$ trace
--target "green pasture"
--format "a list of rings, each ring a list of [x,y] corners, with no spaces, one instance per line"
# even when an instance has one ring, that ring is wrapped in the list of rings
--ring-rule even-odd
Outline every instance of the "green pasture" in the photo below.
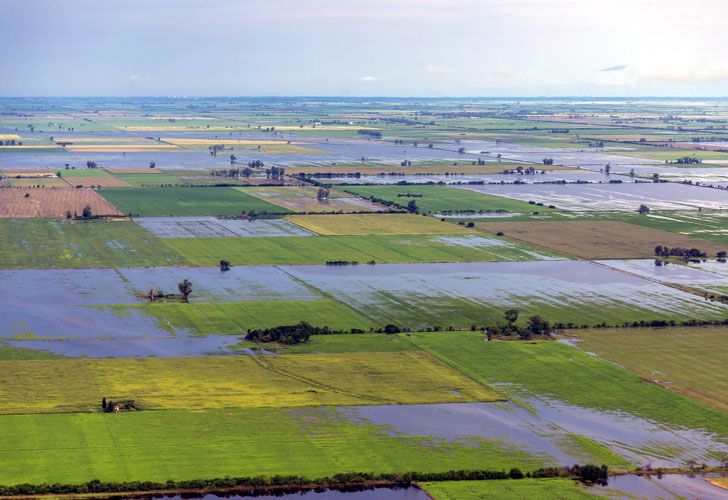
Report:
[[[587,492],[584,486],[573,480],[560,478],[552,479],[533,479],[525,478],[518,480],[455,481],[418,483],[418,485],[436,500],[479,500],[484,499],[517,500],[544,498],[558,500],[574,500],[604,498],[601,496]]]
[[[231,216],[250,211],[274,213],[291,213],[287,209],[270,204],[258,198],[249,195],[239,190],[230,188],[196,187],[159,188],[109,188],[99,190],[100,194],[115,206],[123,213],[134,214],[141,216],[193,216],[226,215]]]
[[[66,221],[35,219],[1,219],[0,224],[0,269],[27,268],[112,267],[129,267],[183,265],[185,261],[172,250],[139,226],[129,221]]]
[[[509,469],[515,466],[528,470],[545,465],[541,460],[498,440],[472,439],[464,443],[452,442],[426,436],[394,436],[384,428],[342,418],[335,408],[270,409],[266,408],[144,411],[121,414],[84,413],[12,415],[0,416],[0,484],[57,482],[74,483],[96,479],[107,481],[147,480],[158,481],[235,476],[294,474],[317,477],[352,471],[385,472],[414,470],[428,472],[462,469]]]
[[[512,243],[506,246],[476,246],[479,236],[467,236],[461,240],[439,236],[421,235],[394,236],[390,235],[355,236],[278,237],[274,238],[257,237],[235,238],[168,238],[163,241],[173,251],[181,255],[193,265],[217,265],[221,259],[227,259],[234,265],[275,265],[322,264],[328,261],[356,261],[361,265],[373,260],[377,263],[418,262],[465,262],[490,261],[531,260],[554,254],[517,243]]]
[[[444,211],[489,211],[504,210],[509,212],[530,213],[536,210],[549,211],[548,208],[531,205],[526,202],[511,199],[448,186],[418,185],[388,185],[384,186],[352,186],[340,187],[339,189],[367,198],[373,197],[390,201],[404,207],[413,199],[419,211],[429,213],[438,213]],[[415,197],[407,197],[408,194]]]

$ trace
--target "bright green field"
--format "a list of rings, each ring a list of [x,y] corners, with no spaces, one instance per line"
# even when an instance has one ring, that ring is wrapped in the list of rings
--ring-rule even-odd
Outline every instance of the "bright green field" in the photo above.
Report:
[[[604,498],[600,496],[589,493],[575,481],[567,479],[531,479],[525,478],[518,480],[461,481],[422,483],[418,485],[436,500],[468,500],[491,499],[515,500],[536,499],[575,500],[591,498]]]
[[[276,213],[291,213],[287,209],[273,205],[243,192],[232,188],[196,187],[158,188],[116,188],[100,189],[100,194],[115,206],[123,213],[130,213],[142,216],[175,216],[238,215],[242,212],[250,211]]]
[[[166,173],[156,173],[154,174],[114,174],[114,176],[128,183],[133,186],[144,187],[150,187],[168,185],[186,184],[175,177]]]
[[[222,334],[242,335],[246,333],[248,329],[267,328],[306,321],[315,326],[327,326],[335,330],[349,330],[353,328],[368,330],[376,325],[344,305],[332,300],[313,300],[309,301],[266,301],[244,302],[202,302],[180,303],[158,303],[128,306],[108,306],[123,315],[125,310],[133,308],[142,310],[155,318],[161,327],[167,329],[172,333],[180,334],[187,332],[193,335]]]
[[[0,268],[7,269],[19,268],[78,267],[126,267],[182,265],[185,261],[172,250],[135,223],[127,221],[79,221],[71,222],[34,219],[2,219],[0,225]]]
[[[559,342],[485,342],[481,333],[463,333],[418,333],[410,337],[415,344],[484,383],[506,383],[514,386],[498,386],[505,394],[516,397],[521,393],[542,395],[576,405],[603,410],[618,410],[666,424],[680,425],[690,428],[703,428],[728,439],[728,414],[718,412],[687,397],[643,381],[621,368]]]
[[[479,236],[467,235],[474,240],[451,239],[445,236],[415,235],[396,236],[386,235],[366,236],[266,237],[227,238],[166,238],[163,242],[194,265],[217,265],[221,259],[227,259],[234,265],[274,265],[321,264],[333,260],[356,261],[362,264],[373,260],[379,263],[427,262],[465,262],[521,260],[534,260],[533,248],[519,243],[512,243],[508,246],[470,246],[456,243],[477,241]],[[539,255],[553,255],[539,249]],[[463,238],[462,234],[453,238]]]
[[[728,328],[683,328],[678,327],[657,329],[620,329],[578,330],[570,333],[584,340],[576,345],[580,348],[595,353],[604,358],[626,368],[638,376],[647,379],[656,381],[724,412],[728,412],[728,334]]]
[[[79,168],[77,169],[60,169],[61,177],[109,177],[112,175],[108,172],[100,168],[91,169],[85,168]]]
[[[376,333],[370,334],[360,334],[318,335],[311,338],[308,343],[288,346],[282,346],[276,349],[284,354],[330,353],[367,352],[393,352],[408,351],[417,349],[413,344],[400,335],[389,335]]]
[[[472,440],[460,445],[423,436],[391,436],[386,429],[339,418],[335,409],[314,408],[310,409],[226,409],[201,411],[175,410],[136,412],[114,415],[94,413],[16,415],[0,417],[0,484],[56,482],[73,483],[95,479],[104,481],[181,479],[284,474],[298,474],[310,477],[320,477],[348,471],[386,472],[415,470],[424,472],[463,469],[509,469],[515,465],[527,470],[544,465],[539,461],[498,441]]]
[[[409,185],[403,186],[389,185],[387,186],[350,186],[339,188],[368,198],[372,196],[394,202],[404,207],[408,204],[410,200],[414,200],[419,210],[423,212],[439,212],[447,210],[473,210],[477,211],[496,210],[505,210],[511,212],[524,212],[529,213],[537,210],[544,211],[550,211],[546,208],[539,207],[520,201],[447,186],[421,186]],[[397,194],[411,194],[422,195],[422,197],[404,197]]]

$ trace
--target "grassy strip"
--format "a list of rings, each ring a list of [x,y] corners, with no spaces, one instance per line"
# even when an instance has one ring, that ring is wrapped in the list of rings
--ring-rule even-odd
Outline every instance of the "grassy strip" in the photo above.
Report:
[[[355,329],[367,331],[378,326],[345,305],[333,300],[310,300],[308,301],[271,301],[225,302],[161,303],[155,303],[136,305],[118,305],[106,306],[121,314],[129,310],[139,310],[155,318],[161,328],[168,329],[171,333],[199,335],[218,334],[243,335],[250,329],[261,329],[274,327],[284,324],[295,324],[301,321],[305,321],[314,326],[322,327],[326,326],[335,331],[348,331]]]
[[[508,500],[515,500],[545,498],[556,498],[560,500],[575,500],[591,498],[604,498],[599,495],[588,493],[578,482],[568,479],[558,478],[556,479],[525,479],[518,481],[476,481],[472,480],[439,482],[427,482],[417,483],[420,487],[433,497],[439,500],[472,500],[490,498]]]

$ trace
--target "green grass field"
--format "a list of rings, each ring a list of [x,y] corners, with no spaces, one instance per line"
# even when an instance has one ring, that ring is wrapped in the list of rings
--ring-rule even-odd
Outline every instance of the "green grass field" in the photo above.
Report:
[[[534,206],[524,202],[503,197],[489,195],[468,190],[445,186],[410,185],[404,186],[390,185],[386,186],[350,186],[339,188],[366,198],[373,196],[379,199],[391,201],[405,207],[413,199],[421,212],[434,213],[451,210],[456,211],[472,210],[477,211],[487,211],[504,210],[509,212],[530,213],[536,210],[549,212],[548,208]],[[397,196],[407,194],[417,195],[417,197]]]
[[[0,484],[56,482],[73,483],[96,479],[104,481],[142,480],[159,481],[217,477],[292,474],[319,477],[350,471],[385,472],[415,470],[424,472],[463,469],[509,469],[515,466],[528,470],[542,466],[543,462],[500,441],[470,440],[463,445],[423,436],[393,436],[386,429],[340,418],[336,410],[327,408],[265,409],[174,410],[136,412],[116,415],[93,413],[12,415],[0,416]]]
[[[115,206],[123,213],[130,213],[142,216],[171,216],[238,215],[243,212],[252,211],[285,214],[291,211],[271,204],[233,188],[195,187],[163,188],[152,188],[109,188],[99,190],[100,194]]]
[[[518,480],[461,481],[420,483],[419,486],[436,500],[473,500],[486,499],[519,500],[532,499],[575,500],[591,498],[604,498],[598,495],[587,492],[584,487],[575,481],[567,479],[531,479],[526,478]]]
[[[2,219],[0,223],[0,269],[27,268],[41,268],[56,267],[61,268],[84,267],[131,267],[181,265],[185,263],[179,255],[136,224],[129,221],[77,221],[73,222],[32,219]]]
[[[290,301],[213,302],[169,303],[158,303],[138,305],[120,305],[108,306],[119,314],[123,314],[131,308],[140,310],[155,318],[159,325],[174,334],[188,333],[192,335],[222,334],[243,335],[250,329],[267,328],[306,321],[315,326],[327,326],[334,330],[350,330],[354,328],[367,330],[378,326],[341,303],[328,300]]]
[[[131,174],[121,174],[115,173],[114,176],[124,181],[133,186],[140,187],[154,187],[172,185],[187,184],[182,182],[176,177],[165,172],[162,173],[146,174],[129,173]]]
[[[509,396],[518,397],[521,392],[554,398],[575,405],[602,410],[617,410],[666,424],[708,430],[728,439],[728,414],[714,410],[687,397],[646,382],[625,370],[581,351],[558,342],[485,342],[481,333],[418,333],[410,337],[415,344],[465,373],[487,384],[500,383],[499,389]]]
[[[728,365],[725,361],[728,357],[728,328],[677,328],[637,329],[577,330],[570,333],[584,340],[576,345],[580,348],[595,353],[606,359],[626,368],[639,377],[660,383],[671,389],[682,393],[724,412],[728,412]]]
[[[417,350],[414,345],[401,336],[375,333],[371,334],[353,334],[321,335],[313,336],[308,343],[288,346],[266,347],[287,354],[328,353],[367,352],[395,352]]]
[[[173,251],[180,254],[193,265],[217,265],[222,258],[227,259],[234,265],[272,265],[321,264],[334,260],[355,261],[362,264],[373,260],[378,263],[417,262],[461,262],[527,260],[533,260],[535,250],[523,244],[513,243],[508,246],[477,246],[478,236],[468,236],[474,240],[460,240],[428,235],[376,235],[368,236],[278,237],[274,238],[257,237],[235,238],[168,238],[163,241]],[[538,249],[538,255],[554,255]]]
[[[245,355],[237,356],[185,358],[109,359],[76,359],[0,361],[0,414],[100,411],[100,398],[105,397],[110,400],[133,399],[140,409],[189,409],[326,406],[382,404],[448,403],[499,400],[501,396],[422,351],[382,352],[260,356]]]

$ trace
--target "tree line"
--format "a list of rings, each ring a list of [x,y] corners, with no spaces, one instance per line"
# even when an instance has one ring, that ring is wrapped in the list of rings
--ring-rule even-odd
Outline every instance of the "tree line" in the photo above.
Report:
[[[575,465],[570,467],[548,467],[526,472],[514,467],[510,471],[500,470],[456,470],[424,473],[415,471],[400,473],[349,472],[313,479],[303,476],[289,475],[234,477],[158,482],[146,481],[108,482],[95,479],[84,483],[74,484],[52,483],[6,485],[0,485],[0,496],[17,496],[73,494],[131,493],[159,491],[178,491],[201,490],[208,492],[238,489],[264,491],[271,489],[295,489],[338,488],[357,485],[398,486],[410,486],[420,482],[482,480],[519,480],[523,478],[570,478],[589,483],[607,484],[608,478],[608,468],[604,465]]]

